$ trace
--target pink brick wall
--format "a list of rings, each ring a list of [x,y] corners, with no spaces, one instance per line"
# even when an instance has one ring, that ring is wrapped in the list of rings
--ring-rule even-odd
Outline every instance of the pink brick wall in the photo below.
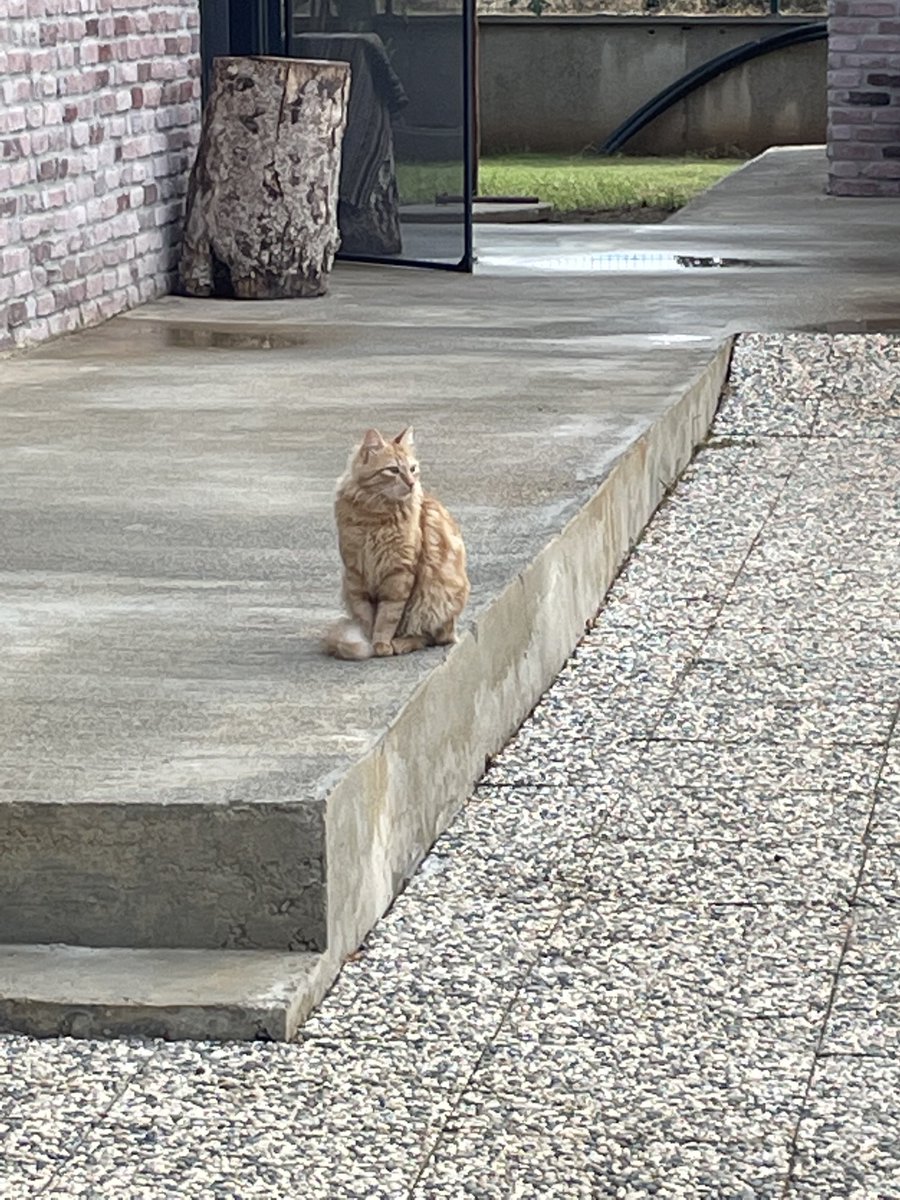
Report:
[[[0,350],[46,338],[108,317],[169,290],[177,257],[183,197],[200,130],[199,0],[0,0]]]
[[[831,0],[829,19],[828,72],[828,118],[829,189],[834,195],[857,195],[900,196],[900,0]]]

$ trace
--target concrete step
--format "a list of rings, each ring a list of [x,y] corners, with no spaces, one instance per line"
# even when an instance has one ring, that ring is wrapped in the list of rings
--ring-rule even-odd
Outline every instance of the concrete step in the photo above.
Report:
[[[316,954],[237,951],[104,949],[52,945],[0,945],[0,1032],[16,1031],[34,1036],[189,1038],[204,1040],[289,1040],[312,1007],[320,1000],[332,977],[322,956]]]
[[[124,802],[0,803],[0,844],[3,848],[3,871],[0,886],[0,942],[48,943],[57,942],[100,947],[297,950],[323,949],[326,941],[325,862],[323,806],[312,801],[249,804],[216,800],[206,803]]]

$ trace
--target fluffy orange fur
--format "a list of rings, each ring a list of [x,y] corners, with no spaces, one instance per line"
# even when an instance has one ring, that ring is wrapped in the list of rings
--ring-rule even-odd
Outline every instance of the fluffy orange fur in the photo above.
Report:
[[[345,474],[338,480],[335,510],[339,547],[343,564],[342,596],[349,617],[331,629],[326,637],[326,650],[339,658],[354,659],[401,654],[456,641],[456,622],[469,596],[465,549],[458,525],[439,501],[422,490],[411,427],[390,441],[385,440],[378,431],[371,428],[351,454]]]

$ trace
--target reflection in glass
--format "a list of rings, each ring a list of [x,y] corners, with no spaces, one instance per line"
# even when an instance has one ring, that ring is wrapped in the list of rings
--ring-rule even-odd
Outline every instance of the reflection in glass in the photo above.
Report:
[[[470,0],[293,0],[290,53],[298,57],[339,59],[350,62],[352,79],[348,122],[343,149],[339,217],[342,256],[468,267],[471,244],[470,207],[466,201],[468,184],[467,157],[470,147],[466,96],[471,39]]]

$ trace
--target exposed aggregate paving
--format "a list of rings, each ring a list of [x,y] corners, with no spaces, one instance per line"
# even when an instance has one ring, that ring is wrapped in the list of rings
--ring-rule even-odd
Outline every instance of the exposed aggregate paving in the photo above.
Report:
[[[394,1200],[669,1198],[831,1200],[900,1197],[900,672],[900,339],[880,335],[742,336],[713,435],[647,530],[590,631],[534,714],[493,764],[472,798],[293,1045],[37,1042],[11,1036],[0,1041],[0,1197],[104,1200],[390,1198]]]

